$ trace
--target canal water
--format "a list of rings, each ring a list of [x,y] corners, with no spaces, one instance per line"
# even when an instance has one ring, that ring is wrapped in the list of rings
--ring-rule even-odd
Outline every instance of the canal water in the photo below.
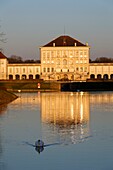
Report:
[[[71,169],[84,170],[113,170],[113,92],[68,92],[55,92],[53,93],[16,93],[20,97],[9,104],[0,107],[0,170],[38,170],[67,170]],[[43,140],[46,146],[43,150],[37,150],[34,146],[35,142],[39,139]]]

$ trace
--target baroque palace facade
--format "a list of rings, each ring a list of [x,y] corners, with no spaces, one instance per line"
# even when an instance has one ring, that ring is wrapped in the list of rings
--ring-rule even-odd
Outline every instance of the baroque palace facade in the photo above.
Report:
[[[87,42],[85,45],[81,42],[69,36],[63,35],[53,40],[47,44],[41,47],[40,48],[40,57],[41,63],[33,63],[25,64],[27,63],[15,64],[9,64],[7,58],[4,54],[0,52],[0,80],[13,80],[32,79],[55,80],[64,80],[81,81],[85,81],[90,78],[93,79],[113,79],[113,63],[89,63],[90,53],[90,47]]]

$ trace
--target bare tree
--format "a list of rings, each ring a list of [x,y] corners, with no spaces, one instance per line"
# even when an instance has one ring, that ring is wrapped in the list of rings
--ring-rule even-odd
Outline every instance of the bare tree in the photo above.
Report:
[[[0,43],[6,43],[6,41],[7,39],[3,37],[5,36],[4,32],[1,32],[1,25],[0,28]],[[1,49],[1,44],[0,46],[0,51],[3,51],[2,47]]]

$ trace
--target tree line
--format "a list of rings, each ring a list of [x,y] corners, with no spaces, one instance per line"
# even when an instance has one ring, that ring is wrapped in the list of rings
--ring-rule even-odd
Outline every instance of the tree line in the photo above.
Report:
[[[14,55],[10,56],[12,57],[7,58],[9,63],[11,64],[12,62],[12,64],[15,63],[40,63],[40,60],[36,60],[32,59],[23,60],[22,57]]]
[[[98,57],[100,58],[97,58],[94,60],[89,59],[89,62],[92,63],[113,63],[113,58],[102,57]]]

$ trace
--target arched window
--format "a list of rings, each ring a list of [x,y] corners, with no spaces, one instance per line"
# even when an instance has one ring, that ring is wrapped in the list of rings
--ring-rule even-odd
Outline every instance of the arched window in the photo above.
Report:
[[[22,75],[22,79],[26,79],[26,75]]]
[[[65,58],[63,61],[63,65],[67,65],[67,60]]]
[[[34,77],[37,79],[41,78],[40,77],[40,75],[38,74]]]
[[[9,75],[9,80],[13,80],[13,75]]]
[[[15,79],[18,80],[20,79],[20,75],[15,75]]]
[[[91,74],[90,77],[90,79],[95,79],[95,75],[93,74]]]
[[[71,78],[71,80],[74,80],[74,75],[72,75]]]
[[[97,79],[101,79],[102,78],[101,74],[98,74],[97,77]]]
[[[29,79],[33,79],[33,75],[30,74],[29,77]]]
[[[103,77],[106,81],[108,79],[108,75],[106,74],[105,73]]]
[[[113,79],[113,74],[111,74],[110,77],[110,79]]]
[[[68,75],[66,74],[64,74],[64,80],[68,80]]]

